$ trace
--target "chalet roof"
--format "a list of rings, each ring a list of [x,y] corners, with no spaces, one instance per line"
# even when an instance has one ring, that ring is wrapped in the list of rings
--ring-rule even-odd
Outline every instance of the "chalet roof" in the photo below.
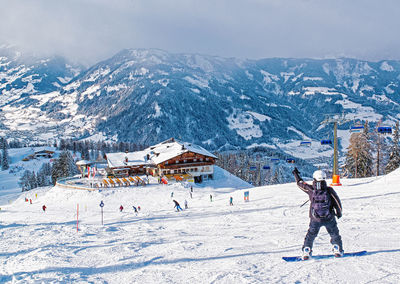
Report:
[[[147,161],[147,160],[146,156],[148,152],[146,150],[142,151],[132,152],[124,153],[126,152],[108,153],[106,154],[107,158],[108,165],[110,168],[119,167],[133,166],[148,165],[152,165],[151,161]],[[126,161],[126,158],[128,158],[128,161]]]
[[[149,151],[150,158],[155,164],[159,164],[184,153],[191,152],[195,153],[214,158],[218,158],[217,157],[202,147],[191,143],[183,142],[172,138],[156,145],[150,147],[145,150]]]
[[[151,165],[157,165],[168,160],[185,153],[191,152],[210,157],[217,158],[216,156],[211,153],[200,146],[191,143],[183,142],[172,138],[170,139],[150,147],[142,151],[132,152],[126,153],[122,152],[116,153],[110,153],[106,154],[108,164],[109,168],[130,166]],[[150,157],[147,160],[147,154]],[[126,162],[126,157],[128,158],[128,162]]]
[[[35,154],[39,153],[50,152],[54,153],[55,151],[55,147],[38,147],[36,148],[35,148],[34,152]]]

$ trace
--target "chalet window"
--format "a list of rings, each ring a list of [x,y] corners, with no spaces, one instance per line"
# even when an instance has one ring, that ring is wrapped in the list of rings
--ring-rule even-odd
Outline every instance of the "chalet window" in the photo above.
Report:
[[[200,158],[200,161],[203,161],[203,158]]]
[[[206,158],[206,161],[209,161],[209,158]]]
[[[167,166],[169,162],[167,161],[165,163]]]
[[[176,164],[180,163],[179,162],[179,160],[176,160]]]
[[[185,158],[183,162],[186,163],[187,161]]]
[[[194,162],[197,162],[197,159],[193,159]]]

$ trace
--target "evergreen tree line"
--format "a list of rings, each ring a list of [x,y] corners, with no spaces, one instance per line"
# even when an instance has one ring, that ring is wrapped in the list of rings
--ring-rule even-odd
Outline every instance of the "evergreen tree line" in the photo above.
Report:
[[[35,171],[25,170],[19,181],[19,184],[23,192],[24,191],[28,191],[35,188],[39,187],[48,186],[52,184],[51,182],[51,178],[52,168],[50,164],[51,163],[44,163],[40,169],[36,174]]]
[[[224,169],[243,180],[250,183],[255,186],[270,185],[293,181],[293,177],[291,173],[293,165],[286,163],[286,157],[284,154],[278,153],[272,150],[260,147],[250,150],[221,153],[218,152],[214,153],[217,157],[216,165]],[[296,165],[312,173],[316,169],[299,159],[296,160]],[[280,160],[276,162],[271,162],[271,156]]]
[[[54,159],[53,164],[47,163],[43,164],[38,172],[26,170],[20,178],[19,183],[23,191],[28,191],[35,188],[44,186],[55,185],[57,180],[61,178],[65,178],[79,174],[79,171],[72,156],[70,151],[65,150],[60,153],[59,159]]]
[[[9,146],[7,141],[5,138],[1,137],[0,140],[0,146],[1,152],[0,156],[1,166],[1,170],[8,170],[9,168],[10,161],[9,160],[8,150]]]
[[[353,133],[350,138],[350,142],[346,156],[344,168],[344,175],[348,177],[360,178],[376,175],[386,174],[400,167],[399,128],[399,122],[397,122],[393,130],[392,136],[389,142],[379,133],[369,131],[368,121],[365,121],[363,132],[359,133]]]
[[[144,145],[127,142],[107,142],[101,141],[95,142],[90,140],[82,141],[74,141],[71,139],[61,139],[58,144],[53,145],[60,150],[71,150],[74,154],[78,151],[81,155],[81,158],[85,160],[98,161],[102,161],[104,158],[106,153],[119,152],[124,152],[126,151],[131,152],[143,150],[148,146]]]

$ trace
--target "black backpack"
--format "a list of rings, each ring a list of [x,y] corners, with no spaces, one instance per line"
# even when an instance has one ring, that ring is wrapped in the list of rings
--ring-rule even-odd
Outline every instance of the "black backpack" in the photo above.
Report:
[[[312,191],[311,198],[311,213],[313,217],[320,219],[327,219],[331,217],[331,198],[330,193],[325,183],[319,182],[321,181],[316,181],[314,184],[314,190]]]

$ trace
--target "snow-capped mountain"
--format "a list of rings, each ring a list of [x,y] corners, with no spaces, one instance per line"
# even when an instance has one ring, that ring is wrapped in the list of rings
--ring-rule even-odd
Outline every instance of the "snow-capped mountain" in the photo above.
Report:
[[[116,139],[147,144],[153,144],[171,137],[175,137],[214,149],[232,149],[260,145],[284,150],[291,145],[298,145],[300,140],[311,140],[332,139],[332,125],[319,125],[325,118],[324,114],[345,113],[347,118],[389,124],[400,118],[399,96],[400,62],[394,61],[370,62],[352,59],[281,59],[243,60],[191,54],[174,54],[154,49],[132,49],[121,51],[113,57],[98,63],[71,79],[74,69],[59,57],[33,65],[20,64],[18,60],[2,55],[0,68],[2,110],[0,114],[1,134],[18,138],[37,136],[40,141],[56,137],[88,137],[100,133],[100,138]],[[338,127],[344,130],[349,128],[351,121]]]

